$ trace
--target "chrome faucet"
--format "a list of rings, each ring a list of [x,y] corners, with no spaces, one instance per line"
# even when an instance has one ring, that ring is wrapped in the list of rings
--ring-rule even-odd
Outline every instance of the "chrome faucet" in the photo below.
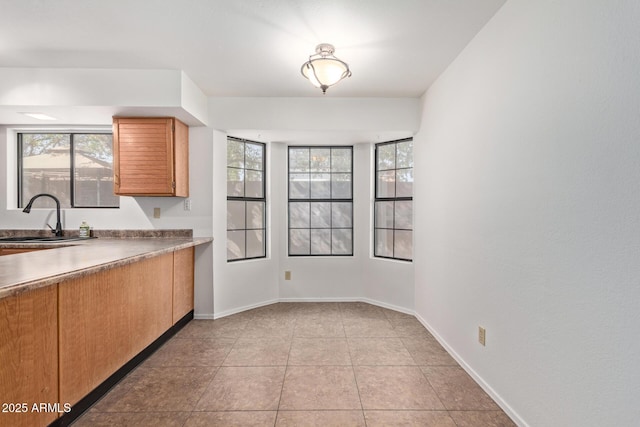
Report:
[[[47,193],[43,193],[35,195],[31,198],[27,205],[22,211],[26,213],[30,213],[32,206],[33,202],[38,198],[44,196],[52,198],[56,203],[56,216],[57,218],[55,230],[50,226],[49,227],[56,236],[62,236],[63,234],[61,222],[60,207],[60,203],[59,199],[52,195]]]

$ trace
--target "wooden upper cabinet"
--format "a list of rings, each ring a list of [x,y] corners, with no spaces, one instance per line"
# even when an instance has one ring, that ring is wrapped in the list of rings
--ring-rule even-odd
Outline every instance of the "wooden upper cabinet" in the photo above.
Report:
[[[188,138],[188,127],[180,121],[174,118],[147,118],[113,117],[114,170],[114,191],[117,195],[140,196],[170,196],[189,197]]]

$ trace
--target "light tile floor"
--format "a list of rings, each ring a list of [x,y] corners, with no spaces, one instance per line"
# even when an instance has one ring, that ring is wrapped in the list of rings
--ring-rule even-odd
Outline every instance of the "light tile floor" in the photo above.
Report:
[[[182,427],[213,426],[337,426],[412,426],[491,427],[514,426],[513,422],[452,358],[414,317],[364,303],[278,303],[213,321],[197,320],[191,322],[123,380],[74,423],[75,427],[125,426]]]

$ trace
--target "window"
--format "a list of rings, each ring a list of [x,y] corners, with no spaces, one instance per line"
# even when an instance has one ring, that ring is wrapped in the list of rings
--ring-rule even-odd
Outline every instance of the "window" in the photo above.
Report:
[[[40,193],[48,193],[58,197],[63,208],[98,208],[119,206],[119,197],[113,194],[113,148],[112,135],[108,133],[18,133],[18,207],[24,207],[32,197]],[[48,198],[40,198],[37,207],[54,207],[56,203]]]
[[[413,244],[413,221],[412,206],[413,184],[413,139],[402,140],[376,144],[375,149],[375,191],[374,214],[374,256],[379,257],[411,261]]]
[[[348,256],[353,255],[353,234],[352,159],[353,147],[289,147],[289,185],[288,189],[289,221],[289,256]]]
[[[265,144],[228,137],[227,143],[227,261],[235,261],[260,258],[266,257],[266,208],[265,185]]]

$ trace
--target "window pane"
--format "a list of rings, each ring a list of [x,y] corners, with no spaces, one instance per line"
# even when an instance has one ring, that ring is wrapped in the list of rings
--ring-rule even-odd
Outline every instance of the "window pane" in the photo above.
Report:
[[[325,202],[318,203],[311,203],[311,228],[331,228],[331,203]]]
[[[244,162],[245,148],[245,143],[231,139],[227,139],[227,166],[230,166],[240,168],[244,168],[245,166]]]
[[[290,229],[289,232],[289,253],[295,255],[306,255],[310,254],[310,229]]]
[[[293,199],[308,199],[310,194],[309,174],[290,174],[289,191],[289,197]]]
[[[227,251],[229,261],[264,257],[266,250],[266,222],[265,173],[265,145],[257,142],[239,141],[228,138],[227,143],[227,226],[228,230]]]
[[[245,201],[227,201],[227,230],[234,230],[245,229]]]
[[[377,173],[377,197],[382,198],[392,198],[396,196],[395,191],[395,171],[384,171]]]
[[[413,193],[413,169],[402,169],[396,171],[396,197],[412,197]]]
[[[375,202],[375,228],[387,228],[392,229],[394,225],[394,202]]]
[[[332,226],[335,228],[348,228],[352,227],[352,203],[332,203]]]
[[[260,230],[247,230],[246,238],[246,258],[253,258],[265,256],[264,231]]]
[[[70,134],[22,134],[22,206],[26,206],[30,198],[40,193],[52,194],[60,200],[61,207],[66,208],[71,207],[70,138]],[[56,208],[55,202],[50,198],[45,197],[37,199],[33,208]]]
[[[407,259],[412,259],[412,238],[413,234],[411,231],[407,231],[395,230],[394,251],[394,255],[396,258]]]
[[[261,198],[264,196],[263,191],[263,172],[256,171],[250,170],[246,170],[245,197],[257,198]]]
[[[76,134],[73,139],[74,147],[74,207],[119,207],[119,197],[114,194],[113,183],[113,146],[111,134]]]
[[[310,225],[310,204],[306,202],[290,202],[289,205],[289,223],[291,228],[308,228]]]
[[[395,224],[394,228],[399,229],[412,230],[412,201],[395,201]]]
[[[352,255],[352,250],[352,177],[352,147],[289,147],[289,255]],[[335,199],[344,199],[349,201],[341,202]],[[308,203],[296,202],[308,199]],[[336,233],[337,228],[345,231]]]
[[[230,260],[245,258],[245,231],[227,231],[227,259]]]
[[[375,169],[376,190],[374,206],[375,215],[374,228],[374,256],[379,256],[397,259],[412,260],[412,240],[413,218],[412,205],[413,187],[413,140],[406,140],[387,143],[376,144],[376,162]]]
[[[352,160],[351,162],[352,148],[331,148],[331,172],[352,172]]]
[[[413,168],[413,150],[412,152],[413,144],[413,140],[407,141],[395,144],[397,148],[396,155],[396,168]]]
[[[311,229],[311,254],[318,255],[324,254],[329,255],[331,254],[331,229]]]
[[[310,168],[311,172],[330,172],[331,168],[330,166],[331,156],[331,149],[310,149]]]
[[[332,186],[332,198],[343,199],[349,199],[352,197],[351,190],[351,174],[333,174],[331,186]]]
[[[245,168],[248,169],[259,170],[263,170],[263,154],[264,149],[262,144],[257,144],[245,143]]]
[[[374,255],[384,257],[393,257],[393,230],[379,229],[375,229],[375,251]]]
[[[332,229],[332,254],[337,255],[350,255],[352,252],[352,229]]]
[[[387,144],[385,145],[379,145],[377,148],[377,170],[387,170],[396,168],[395,153],[395,149],[396,144]]]
[[[265,229],[265,202],[246,202],[247,208],[247,229]]]
[[[289,148],[289,168],[290,172],[309,172],[309,148]]]
[[[330,174],[311,174],[310,198],[317,199],[327,199],[331,197],[331,191]]]
[[[232,197],[244,197],[244,169],[227,168],[227,196]]]

